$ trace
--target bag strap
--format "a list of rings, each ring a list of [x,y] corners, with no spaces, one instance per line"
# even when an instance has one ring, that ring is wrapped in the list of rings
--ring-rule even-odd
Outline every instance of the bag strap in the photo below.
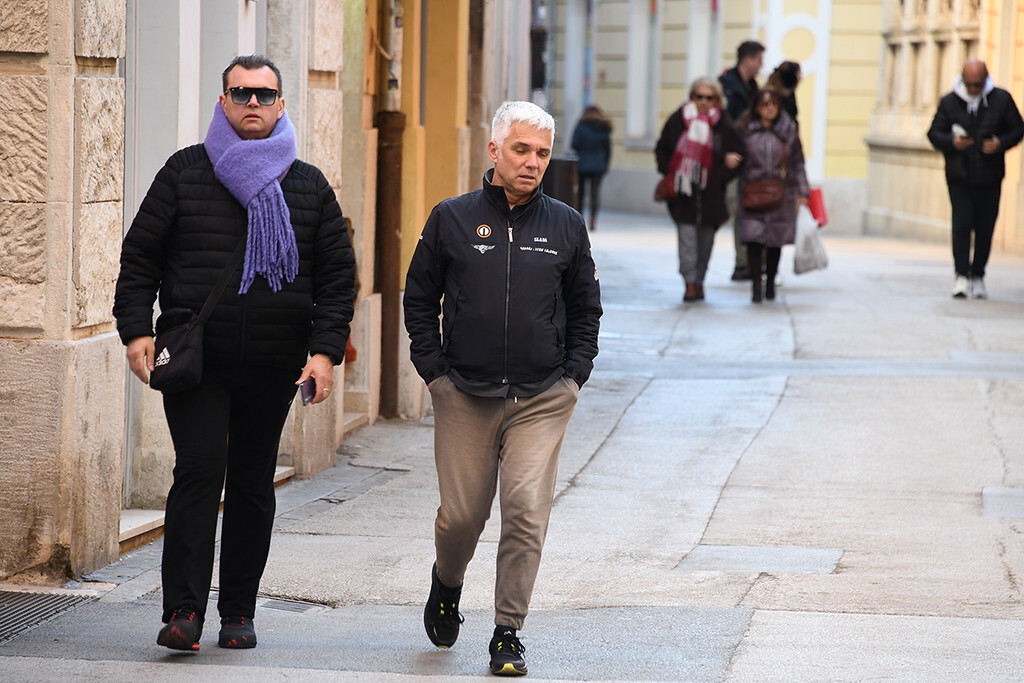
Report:
[[[223,294],[229,280],[240,263],[244,254],[247,239],[243,238],[239,243],[213,289],[205,302],[203,307],[198,317],[198,325],[204,325],[209,317],[212,313],[214,307]]]
[[[781,171],[781,177],[784,181],[786,179],[789,159],[789,146],[788,141],[778,134],[773,132],[777,140],[781,143],[782,151],[780,167]]]

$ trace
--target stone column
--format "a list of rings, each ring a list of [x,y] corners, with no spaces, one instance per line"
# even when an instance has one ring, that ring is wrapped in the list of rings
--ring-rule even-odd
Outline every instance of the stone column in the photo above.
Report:
[[[122,225],[124,93],[116,62],[124,53],[124,4],[97,1],[12,0],[0,18],[0,51],[9,54],[0,67],[0,87],[6,94],[0,105],[0,230],[0,501],[0,579],[22,573],[60,578],[80,575],[116,560],[120,508],[124,373],[122,355],[110,311]]]

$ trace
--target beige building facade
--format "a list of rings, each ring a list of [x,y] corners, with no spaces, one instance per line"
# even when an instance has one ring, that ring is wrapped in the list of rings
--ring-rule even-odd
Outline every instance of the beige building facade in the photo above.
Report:
[[[528,54],[532,4],[508,0],[173,0],[158,3],[110,0],[7,0],[0,19],[0,218],[0,581],[36,582],[80,576],[112,562],[146,528],[158,534],[174,459],[159,394],[140,384],[128,371],[111,312],[121,241],[156,172],[176,149],[202,141],[220,89],[220,72],[237,54],[266,53],[281,69],[287,110],[297,132],[300,157],[320,167],[334,188],[351,229],[360,276],[351,337],[356,356],[337,369],[335,387],[345,387],[328,403],[292,411],[282,437],[279,476],[307,478],[334,464],[336,449],[350,432],[379,418],[383,393],[398,397],[391,416],[416,418],[429,408],[428,394],[408,361],[408,341],[401,327],[400,290],[415,241],[433,203],[476,186],[487,164],[486,145],[491,113],[503,99],[529,97],[528,85],[512,65]],[[391,110],[404,114],[399,169],[381,169],[380,114]],[[397,224],[380,227],[381,176],[401,187]],[[398,275],[384,287],[379,269],[382,239],[397,230]]]
[[[860,208],[865,197],[868,162],[867,136],[877,88],[883,0],[558,0],[553,23],[552,106],[565,141],[586,104],[600,105],[614,122],[612,166],[603,189],[605,208],[664,214],[664,206],[651,200],[657,178],[653,148],[665,120],[687,98],[690,82],[701,76],[717,76],[736,63],[735,49],[743,40],[756,39],[767,47],[758,81],[763,84],[774,66],[785,60],[800,61],[804,78],[797,91],[802,139],[805,147],[809,180],[824,189],[832,217],[831,230],[846,232],[860,232]]]

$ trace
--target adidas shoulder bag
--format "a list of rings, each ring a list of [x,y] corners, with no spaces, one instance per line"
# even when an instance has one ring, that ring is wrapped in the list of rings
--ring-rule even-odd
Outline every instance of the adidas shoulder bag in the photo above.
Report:
[[[176,393],[193,388],[201,382],[203,368],[203,345],[204,327],[215,305],[219,300],[232,274],[240,263],[245,245],[244,239],[236,249],[198,315],[193,310],[186,308],[173,308],[162,312],[156,323],[155,352],[155,366],[150,376],[150,386],[167,394]]]

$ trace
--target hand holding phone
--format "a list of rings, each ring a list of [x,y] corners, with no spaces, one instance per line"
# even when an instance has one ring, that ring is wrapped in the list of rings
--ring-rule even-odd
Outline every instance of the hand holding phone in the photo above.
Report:
[[[303,407],[307,405],[312,401],[316,394],[316,383],[314,378],[311,376],[299,385]]]

